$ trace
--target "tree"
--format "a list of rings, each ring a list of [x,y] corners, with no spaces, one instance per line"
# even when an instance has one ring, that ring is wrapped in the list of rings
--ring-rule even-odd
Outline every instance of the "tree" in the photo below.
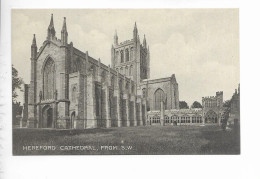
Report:
[[[12,104],[12,111],[13,121],[13,125],[18,125],[20,121],[19,122],[19,117],[17,116],[20,116],[21,118],[23,110],[23,105],[22,107],[20,102],[13,101]]]
[[[198,101],[194,101],[191,107],[192,108],[202,108],[201,102],[200,104]]]
[[[223,103],[224,111],[222,124],[222,128],[225,132],[227,124],[229,117],[231,109],[231,100],[227,100]]]
[[[221,126],[224,132],[226,130],[227,122],[229,118],[230,112],[230,107],[226,107],[224,111],[222,125]]]
[[[17,89],[21,91],[23,90],[21,90],[21,86],[23,83],[23,79],[18,76],[18,72],[13,66],[12,64],[12,113],[13,125],[15,125],[19,124],[19,120],[18,120],[17,116],[21,116],[22,115],[22,111],[23,107],[20,104],[20,102],[17,102],[16,99],[18,95],[16,91]]]
[[[14,102],[16,99],[18,95],[17,94],[16,90],[19,89],[21,92],[21,86],[23,83],[22,77],[21,79],[18,75],[18,72],[13,66],[12,64],[12,101]]]
[[[188,104],[184,101],[179,101],[179,108],[182,109],[189,109],[189,108]]]

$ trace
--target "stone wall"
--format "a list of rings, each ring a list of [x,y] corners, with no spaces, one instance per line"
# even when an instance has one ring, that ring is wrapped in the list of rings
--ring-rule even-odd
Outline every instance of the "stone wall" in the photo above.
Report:
[[[162,89],[164,93],[166,96],[166,109],[178,109],[179,107],[179,103],[178,86],[177,82],[175,83],[173,82],[172,77],[168,77],[170,78],[165,78],[150,80],[146,80],[141,83],[141,88],[139,94],[140,96],[141,94],[144,98],[142,90],[146,89],[147,107],[150,110],[155,110],[155,93],[158,89]]]
[[[217,122],[220,126],[221,124],[222,115],[223,109],[223,93],[222,91],[220,92],[216,92],[216,96],[214,96],[202,97],[202,102],[203,112],[202,112],[204,123],[207,116],[207,114],[211,113],[215,113],[217,116]]]
[[[65,44],[55,37],[45,41],[39,50],[34,60],[32,60],[32,70],[31,74],[33,79],[27,92],[25,98],[28,102],[28,127],[45,127],[46,120],[50,123],[47,127],[64,129],[67,128],[74,128],[78,129],[102,127],[119,127],[124,126],[137,125],[137,116],[139,116],[138,121],[138,125],[144,125],[146,116],[146,105],[142,104],[142,96],[137,102],[137,89],[133,77],[123,75],[106,65],[102,64],[100,59],[96,60],[88,55],[88,52],[84,53],[73,47],[73,43]],[[45,98],[44,85],[44,68],[49,59],[53,61],[54,67],[52,73],[53,84],[50,88],[53,89],[50,99]],[[43,112],[47,107],[51,109],[51,117],[43,118]],[[139,54],[134,52],[132,58],[132,63],[135,57]],[[137,71],[136,66],[132,71]],[[76,91],[72,91],[75,86]],[[27,103],[25,100],[25,106]],[[139,48],[140,51],[140,43]]]
[[[240,122],[240,88],[239,86],[237,91],[236,89],[235,92],[232,97],[230,103],[230,115],[228,121],[229,123],[234,124],[236,121],[238,125]]]

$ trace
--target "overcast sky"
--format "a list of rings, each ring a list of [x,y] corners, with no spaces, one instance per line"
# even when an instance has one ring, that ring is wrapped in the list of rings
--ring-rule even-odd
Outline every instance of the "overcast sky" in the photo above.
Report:
[[[63,17],[67,18],[68,41],[73,43],[75,47],[84,52],[88,51],[90,56],[100,60],[106,65],[110,64],[111,56],[110,51],[115,30],[116,30],[119,38],[119,42],[132,39],[135,20],[136,21],[141,43],[145,33],[147,42],[150,47],[150,52],[151,78],[156,78],[167,77],[175,73],[179,87],[180,101],[185,100],[189,105],[195,100],[201,102],[202,96],[214,96],[216,91],[224,91],[224,100],[229,99],[232,95],[239,82],[239,14],[238,9],[189,9],[145,10],[56,10],[12,10],[12,63],[26,83],[30,83],[30,50],[33,34],[36,34],[38,50],[46,38],[48,26],[52,12],[54,16],[54,24],[56,32],[56,36],[60,39],[60,32],[62,27]]]

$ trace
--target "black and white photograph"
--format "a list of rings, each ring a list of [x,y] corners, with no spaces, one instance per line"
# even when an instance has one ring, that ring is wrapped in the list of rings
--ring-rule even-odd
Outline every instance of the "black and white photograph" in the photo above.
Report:
[[[259,4],[256,0],[142,0],[97,0],[93,1],[85,0],[64,1],[52,0],[37,1],[27,0],[1,0],[0,5],[0,172],[0,179],[69,179],[73,178],[116,179],[229,179],[259,178],[260,172],[258,165],[260,158],[259,131],[260,121],[258,115],[260,94],[259,71],[260,62],[259,43],[260,39]]]
[[[13,155],[100,155],[105,154],[122,155],[156,155],[183,154],[187,155],[196,154],[204,155],[213,154],[240,154],[240,113],[239,46],[238,9],[142,9],[138,10],[124,9],[101,9],[91,10],[87,9],[77,10],[13,9],[12,14],[12,37],[13,123]]]

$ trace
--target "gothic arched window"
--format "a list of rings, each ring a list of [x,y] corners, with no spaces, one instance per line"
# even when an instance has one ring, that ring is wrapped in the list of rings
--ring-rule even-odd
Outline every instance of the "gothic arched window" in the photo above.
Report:
[[[97,70],[95,65],[91,65],[90,69],[92,69],[92,74],[95,79],[97,78]]]
[[[128,76],[129,75],[129,71],[127,65],[125,68],[125,75]]]
[[[143,88],[142,91],[143,97],[146,97],[146,88]]]
[[[133,66],[131,65],[129,69],[129,76],[132,76],[133,74]]]
[[[125,62],[124,61],[124,54],[123,50],[120,51],[121,59],[121,63]]]
[[[129,89],[129,84],[130,83],[126,82],[125,89],[127,92]]]
[[[72,102],[76,102],[77,96],[77,89],[75,85],[72,89]]]
[[[111,77],[111,87],[114,88],[115,84],[114,85],[115,81],[113,74]]]
[[[54,94],[55,90],[54,91],[55,83],[55,69],[54,62],[50,57],[45,64],[43,71],[43,99],[52,99],[54,98]]]
[[[76,58],[78,59],[74,59],[73,62],[72,69],[72,73],[80,71],[81,68],[83,64],[80,62],[82,62],[80,58]]]
[[[131,47],[130,50],[130,60],[133,60],[133,47]]]
[[[129,50],[127,48],[125,51],[125,55],[126,57],[125,56],[126,61],[129,61]]]
[[[119,89],[121,93],[123,89],[123,83],[121,79],[119,81]]]
[[[107,77],[106,73],[107,75],[106,71],[102,71],[104,72],[101,72],[101,82],[102,84],[106,82],[107,78],[105,77]]]
[[[161,106],[161,102],[164,101],[165,95],[162,89],[161,90],[160,88],[156,90],[154,94],[155,104],[155,110],[160,110]]]
[[[115,64],[118,64],[119,62],[119,51],[117,51],[116,54],[116,59],[115,57],[116,61]]]

